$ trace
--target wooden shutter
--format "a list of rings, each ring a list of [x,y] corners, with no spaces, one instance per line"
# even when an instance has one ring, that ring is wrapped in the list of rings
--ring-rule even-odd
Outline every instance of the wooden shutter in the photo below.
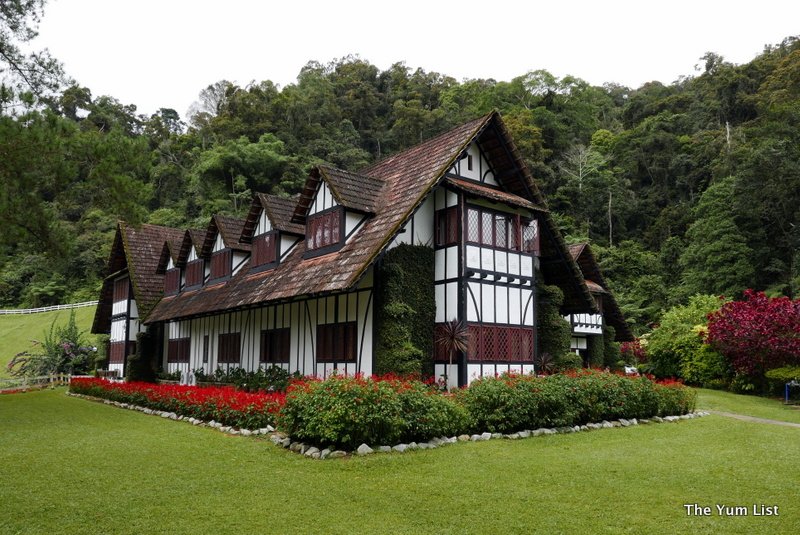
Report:
[[[113,294],[113,302],[118,302],[123,301],[128,299],[129,295],[129,277],[124,277],[114,281]]]
[[[165,295],[173,295],[178,293],[180,289],[180,268],[172,268],[166,272],[164,280],[164,291]]]

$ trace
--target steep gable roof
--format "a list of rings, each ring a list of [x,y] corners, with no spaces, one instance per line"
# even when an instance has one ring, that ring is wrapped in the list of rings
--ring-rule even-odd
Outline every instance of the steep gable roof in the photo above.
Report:
[[[280,231],[302,236],[306,230],[302,224],[292,222],[291,220],[299,200],[299,195],[286,198],[260,193],[256,193],[251,204],[250,210],[244,223],[240,243],[251,243],[254,231],[262,211],[266,212],[272,228]]]
[[[136,301],[140,319],[146,318],[163,294],[163,274],[158,274],[157,269],[165,242],[178,243],[184,231],[173,228],[146,224],[136,227],[119,221],[109,261],[109,276],[104,279],[99,302],[93,323],[92,332],[101,333],[109,331],[113,296],[113,287],[114,279],[127,270],[133,291],[133,296]]]
[[[600,270],[595,257],[588,243],[569,245],[569,252],[582,271],[586,284],[590,291],[603,294],[603,300],[604,316],[608,324],[615,328],[617,341],[629,341],[634,338],[621,311]]]
[[[184,267],[190,255],[192,247],[194,248],[196,257],[200,257],[202,250],[203,243],[205,239],[206,231],[198,229],[187,229],[183,234],[176,264],[179,267]]]
[[[321,164],[312,170],[294,211],[292,221],[302,224],[316,193],[320,182],[324,181],[328,186],[334,198],[338,204],[352,210],[365,213],[374,214],[378,211],[378,205],[384,185],[383,181],[367,175],[343,170]]]
[[[177,236],[172,236],[172,239],[165,240],[157,268],[157,273],[164,274],[171,258],[173,265],[177,266],[178,260],[180,255],[183,238],[183,236],[179,239],[173,239]]]
[[[213,250],[217,232],[221,237],[226,248],[242,251],[250,251],[250,244],[246,244],[239,241],[245,224],[244,220],[218,214],[215,214],[211,219],[206,233],[201,252],[201,256],[206,257],[210,256]]]

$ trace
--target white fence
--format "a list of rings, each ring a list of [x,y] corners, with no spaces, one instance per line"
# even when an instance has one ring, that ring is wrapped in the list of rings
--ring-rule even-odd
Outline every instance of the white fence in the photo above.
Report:
[[[31,387],[39,387],[49,385],[56,385],[69,383],[72,376],[64,374],[51,375],[36,377],[6,378],[0,378],[0,391],[7,390],[25,389]]]
[[[99,301],[95,300],[80,303],[56,305],[46,307],[27,309],[4,309],[0,310],[0,315],[17,314],[32,314],[59,310],[63,310],[97,305]]]

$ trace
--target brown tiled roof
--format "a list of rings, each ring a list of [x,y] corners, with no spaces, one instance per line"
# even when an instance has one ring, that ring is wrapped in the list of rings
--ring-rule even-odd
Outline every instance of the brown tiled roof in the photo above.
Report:
[[[111,275],[104,280],[100,302],[97,307],[92,332],[100,333],[109,332],[113,295],[113,280],[117,274],[127,269],[133,290],[133,296],[136,301],[140,319],[146,318],[163,294],[163,275],[156,272],[165,242],[175,243],[179,241],[184,231],[179,229],[147,224],[135,227],[123,222],[119,222],[109,261],[109,271]]]
[[[219,311],[303,295],[342,291],[355,284],[440,179],[483,126],[493,118],[490,114],[435,137],[404,152],[381,161],[361,173],[385,182],[378,213],[366,221],[356,235],[337,252],[313,258],[303,258],[306,243],[301,241],[277,268],[251,275],[246,266],[226,284],[205,288],[201,291],[178,295],[171,299],[162,301],[148,320],[157,321]]]
[[[589,290],[595,293],[603,293],[603,311],[606,322],[615,328],[617,341],[628,341],[633,339],[632,333],[613,295],[604,279],[592,250],[588,243],[569,245],[569,252],[579,267],[585,278],[585,282]]]
[[[202,247],[206,236],[206,231],[198,229],[187,229],[183,235],[176,265],[179,267],[184,267],[190,255],[191,249],[194,246],[196,256],[200,257],[202,251]]]
[[[246,221],[232,217],[217,214],[212,217],[208,227],[202,247],[201,256],[206,257],[210,256],[213,249],[217,231],[222,238],[225,247],[228,248],[241,251],[250,251],[250,244],[239,242]]]
[[[244,223],[240,243],[251,243],[254,230],[262,210],[266,211],[270,223],[275,230],[303,236],[305,230],[304,225],[292,222],[291,220],[298,202],[299,196],[297,195],[287,198],[261,193],[256,193],[251,204],[250,210]]]
[[[543,211],[544,209],[536,205],[530,201],[517,195],[500,190],[488,187],[477,183],[466,180],[449,177],[444,182],[456,189],[477,197],[488,199],[512,206],[535,210]]]
[[[181,249],[183,238],[183,234],[179,240],[173,239],[167,239],[164,243],[157,269],[158,273],[162,274],[166,271],[170,258],[174,265],[176,265],[180,256]]]
[[[377,213],[384,185],[383,181],[367,175],[346,171],[328,166],[321,165],[312,170],[310,179],[307,183],[294,210],[293,222],[303,223],[306,214],[315,194],[319,181],[325,181],[337,203],[350,210],[372,214]]]
[[[251,275],[247,265],[226,283],[179,295],[162,301],[147,320],[158,321],[212,313],[307,295],[316,295],[347,290],[356,284],[428,195],[444,178],[446,173],[472,141],[476,141],[489,158],[498,179],[515,197],[533,199],[532,207],[545,207],[544,200],[497,113],[492,112],[374,164],[356,174],[320,167],[312,171],[294,213],[293,222],[301,223],[320,180],[327,180],[338,202],[372,215],[339,251],[313,258],[304,258],[305,241],[301,241],[275,269]],[[581,274],[548,212],[542,212],[542,270],[550,284],[559,283],[565,294],[564,312],[594,310],[595,305]]]

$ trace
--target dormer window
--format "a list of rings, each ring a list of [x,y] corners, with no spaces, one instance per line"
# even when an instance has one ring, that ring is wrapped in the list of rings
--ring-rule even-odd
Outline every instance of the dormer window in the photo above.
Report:
[[[339,206],[313,215],[308,217],[306,228],[306,247],[308,251],[314,251],[319,254],[323,254],[334,250],[341,245],[342,239],[342,227],[343,211]]]
[[[186,264],[186,275],[185,289],[193,289],[202,286],[204,278],[204,259],[195,259]]]
[[[164,295],[174,295],[180,292],[180,283],[181,277],[180,268],[172,268],[167,270],[164,279]]]
[[[222,279],[230,278],[232,267],[232,250],[227,248],[213,253],[211,257],[211,267],[209,281],[211,282],[215,282]]]
[[[271,231],[264,234],[254,237],[252,241],[252,269],[255,271],[260,271],[274,267],[277,261],[277,254],[278,232]]]

